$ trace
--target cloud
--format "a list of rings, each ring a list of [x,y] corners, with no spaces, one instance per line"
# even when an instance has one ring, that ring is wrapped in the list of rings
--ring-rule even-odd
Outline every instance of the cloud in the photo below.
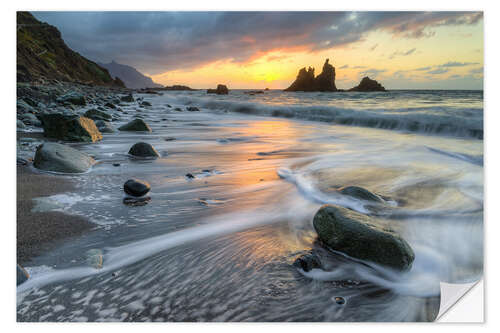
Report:
[[[476,62],[459,62],[452,61],[439,65],[439,67],[461,67],[466,66],[479,64]]]
[[[373,45],[370,49],[372,51],[374,51],[377,47],[379,44],[377,44]]]
[[[341,69],[345,69],[349,67],[349,66],[350,65],[346,64],[338,68]]]
[[[425,66],[427,67],[422,67],[414,69],[416,71],[427,71],[431,69],[433,67],[429,66]]]
[[[351,67],[354,69],[360,69],[368,67],[366,66],[359,65],[357,66]]]
[[[478,68],[470,69],[469,72],[471,74],[482,74],[484,70],[483,67]]]
[[[397,56],[407,56],[413,54],[416,50],[416,48],[413,48],[406,51],[401,52],[397,51],[396,51],[389,56],[389,59],[392,59]]]
[[[254,60],[274,51],[300,51],[313,52],[346,46],[362,40],[367,33],[380,30],[402,38],[420,38],[431,36],[433,28],[446,25],[474,25],[482,19],[482,12],[302,12],[107,12],[33,12],[36,17],[59,28],[64,39],[70,47],[85,56],[96,61],[107,62],[111,60],[130,65],[150,74],[155,74],[178,69],[191,69],[218,61],[229,61],[237,63],[243,63]]]
[[[428,74],[432,74],[433,75],[446,73],[450,70],[442,68],[438,68],[430,71],[425,72]]]
[[[373,68],[369,69],[359,72],[359,75],[364,76],[370,76],[375,77],[382,73],[387,72],[387,70],[385,69],[378,69]]]

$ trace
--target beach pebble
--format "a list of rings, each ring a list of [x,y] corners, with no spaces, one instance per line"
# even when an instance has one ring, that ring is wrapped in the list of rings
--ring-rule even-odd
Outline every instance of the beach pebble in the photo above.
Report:
[[[337,303],[336,304],[340,305],[344,305],[346,301],[345,300],[343,297],[337,296],[333,298],[335,299],[333,300]]]
[[[127,197],[123,199],[123,203],[130,206],[142,206],[147,204],[151,199],[152,198],[148,196],[146,197],[137,198],[135,197]]]
[[[143,142],[139,142],[139,143],[134,144],[130,149],[128,153],[131,155],[138,157],[160,157],[160,155],[158,152],[151,144]]]
[[[293,266],[303,270],[303,271],[308,272],[315,268],[321,269],[322,267],[321,263],[319,259],[315,254],[311,253],[306,254],[299,257],[294,261]]]
[[[188,173],[184,176],[189,179],[193,179],[196,177],[193,175],[194,174]]]
[[[136,179],[130,179],[125,182],[124,186],[124,190],[126,194],[136,197],[140,197],[148,193],[150,189],[150,185],[148,182]]]
[[[199,108],[192,106],[188,107],[185,109],[188,111],[200,111]]]

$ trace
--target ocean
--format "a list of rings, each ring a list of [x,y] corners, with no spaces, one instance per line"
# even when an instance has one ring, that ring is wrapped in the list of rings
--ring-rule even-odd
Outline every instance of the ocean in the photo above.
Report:
[[[439,310],[439,282],[471,282],[481,278],[483,269],[483,91],[400,90],[372,93],[306,93],[271,90],[252,95],[246,90],[232,90],[229,95],[209,95],[201,91],[167,91],[162,95],[134,94],[152,103],[152,107],[139,107],[136,103],[123,106],[119,119],[111,124],[116,128],[135,117],[141,117],[152,127],[152,133],[117,132],[106,134],[100,143],[72,145],[96,158],[99,162],[86,174],[53,176],[69,178],[77,184],[77,191],[39,199],[40,207],[85,216],[98,225],[91,232],[60,242],[51,250],[32,260],[27,269],[33,276],[18,288],[17,316],[20,321],[433,321]],[[395,272],[328,251],[318,244],[312,222],[314,214],[322,204],[335,204],[372,216],[400,234],[412,246],[416,257],[410,272]],[[123,183],[129,178],[138,178],[151,183],[151,202],[144,206],[131,207],[123,204]],[[348,185],[361,186],[383,197],[386,205],[375,209],[365,202],[339,193],[337,189]],[[325,264],[325,270],[302,271],[291,265],[296,257],[312,249],[318,252]],[[141,141],[151,143],[161,153],[161,159],[135,160],[126,153],[133,144]],[[103,267],[96,268],[89,264],[89,256],[103,253]],[[188,106],[196,106],[200,111],[185,111]],[[338,304],[335,297],[342,297],[346,304]]]

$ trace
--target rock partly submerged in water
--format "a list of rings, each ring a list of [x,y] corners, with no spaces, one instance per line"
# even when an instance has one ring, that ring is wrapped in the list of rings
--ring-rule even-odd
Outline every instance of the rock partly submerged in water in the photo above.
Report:
[[[320,260],[316,254],[312,253],[308,253],[299,257],[294,261],[293,266],[303,270],[303,271],[308,272],[312,270],[313,269],[321,269],[322,267]]]
[[[47,171],[67,173],[82,173],[87,171],[96,162],[93,158],[86,154],[68,146],[62,144],[46,142],[37,147],[34,160],[34,166],[39,169]]]
[[[111,133],[115,132],[115,130],[113,126],[112,126],[110,122],[102,120],[96,120],[95,123],[97,127],[101,133]]]
[[[339,189],[338,191],[343,194],[362,200],[371,201],[381,203],[385,202],[382,198],[366,189],[358,186],[347,186]]]
[[[87,104],[86,103],[84,96],[76,92],[70,92],[58,98],[57,97],[57,102],[60,103],[69,103],[74,105],[78,105],[82,106]]]
[[[120,127],[119,128],[120,131],[143,131],[152,132],[150,126],[141,119],[135,119]]]
[[[150,191],[150,185],[148,182],[137,179],[128,179],[124,184],[124,190],[126,194],[136,197],[140,197],[145,195],[146,194]]]
[[[375,80],[373,80],[368,77],[364,77],[361,81],[359,85],[348,90],[349,91],[365,92],[382,91],[386,91],[386,89],[379,83]]]
[[[351,257],[371,262],[392,268],[398,270],[409,270],[415,257],[413,250],[406,241],[393,232],[375,225],[373,220],[367,216],[353,211],[343,207],[331,205],[324,205],[318,211],[314,217],[313,224],[320,240],[333,250],[341,252]]]
[[[185,109],[188,111],[200,111],[198,107],[192,106],[190,106]]]
[[[160,155],[158,152],[151,144],[143,142],[138,142],[131,147],[128,153],[131,155],[138,157],[160,157]]]
[[[92,119],[71,114],[53,113],[55,114],[44,114],[41,116],[44,132],[44,136],[51,138],[54,138],[66,141],[87,142],[94,142],[102,139],[102,135]]]
[[[218,84],[216,89],[209,89],[207,90],[207,94],[219,94],[217,95],[228,94],[229,92],[229,91],[226,85]]]
[[[17,286],[23,283],[29,279],[29,275],[27,271],[21,266],[18,263],[16,268],[17,272],[17,280],[16,284]]]

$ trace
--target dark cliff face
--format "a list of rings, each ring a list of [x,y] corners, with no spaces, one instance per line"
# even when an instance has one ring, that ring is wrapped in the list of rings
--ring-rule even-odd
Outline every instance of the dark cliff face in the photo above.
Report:
[[[62,39],[61,34],[57,28],[46,23],[40,22],[30,12],[17,12],[17,78],[18,82],[28,82],[43,78],[43,79],[64,81],[107,86],[116,86],[123,87],[123,83],[119,80],[114,80],[110,75],[108,71],[97,64],[85,58],[68,47]]]
[[[386,91],[386,89],[379,83],[375,80],[373,80],[368,77],[364,77],[361,81],[359,85],[348,90],[351,91],[365,92],[380,91]]]
[[[289,88],[284,90],[286,91],[337,91],[335,84],[335,68],[329,63],[329,59],[327,59],[323,67],[323,71],[316,77],[314,75],[314,68],[309,67],[308,69],[304,68],[300,70],[296,79]]]
[[[134,89],[147,88],[159,88],[164,87],[160,84],[155,83],[150,77],[144,75],[138,71],[133,67],[117,63],[113,61],[107,64],[99,63],[99,65],[107,69],[113,77],[119,77],[125,83],[126,87]]]

